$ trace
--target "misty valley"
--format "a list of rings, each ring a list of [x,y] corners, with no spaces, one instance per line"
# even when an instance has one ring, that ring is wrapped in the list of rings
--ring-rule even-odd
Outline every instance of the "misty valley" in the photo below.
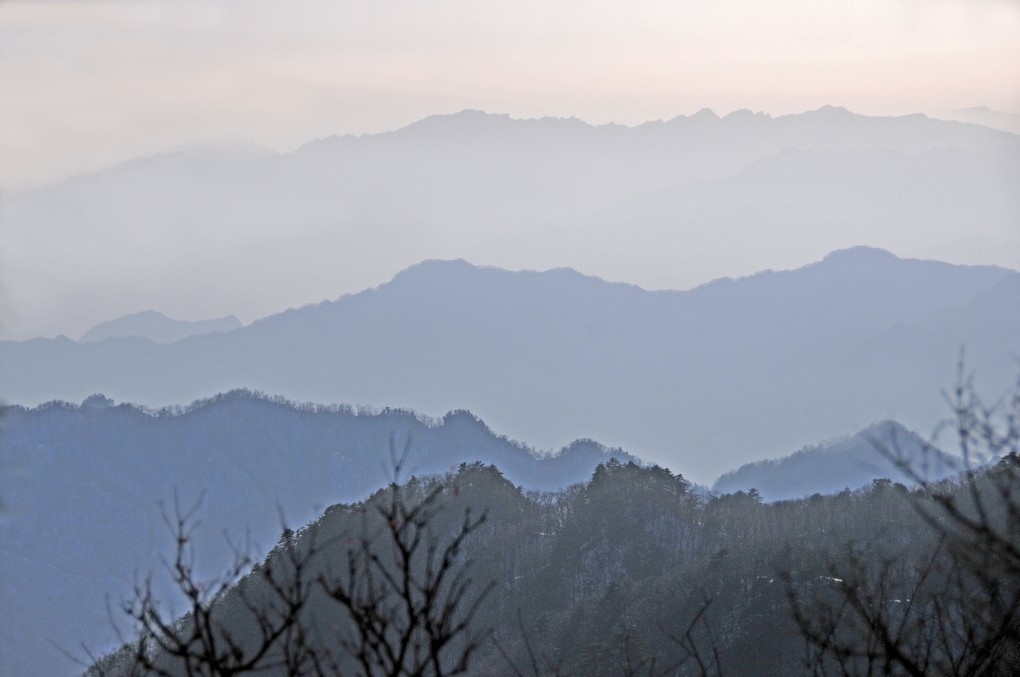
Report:
[[[5,289],[31,309],[0,344],[0,673],[13,676],[358,675],[1014,675],[1020,668],[1020,138],[1005,129],[923,115],[869,116],[827,106],[791,115],[703,112],[639,125],[592,125],[573,118],[521,119],[472,111],[432,116],[391,132],[319,139],[286,153],[240,146],[160,153],[3,196]],[[102,280],[72,261],[115,251]],[[329,299],[298,298],[312,279]],[[243,224],[243,234],[226,236],[223,223]]]

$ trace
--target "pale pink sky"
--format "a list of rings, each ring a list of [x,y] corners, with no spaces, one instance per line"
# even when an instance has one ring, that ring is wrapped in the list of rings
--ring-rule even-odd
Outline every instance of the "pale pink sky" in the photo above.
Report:
[[[865,114],[900,114],[987,105],[997,110],[1020,113],[1020,3],[1015,0],[770,0],[716,0],[702,3],[539,0],[501,1],[476,0],[315,2],[96,0],[57,1],[17,0],[0,3],[0,186],[17,189],[132,157],[212,138],[245,138],[283,151],[330,134],[391,130],[432,113],[474,108],[521,117],[576,116],[591,122],[638,123],[711,107],[721,114],[742,107],[779,114],[837,104]]]

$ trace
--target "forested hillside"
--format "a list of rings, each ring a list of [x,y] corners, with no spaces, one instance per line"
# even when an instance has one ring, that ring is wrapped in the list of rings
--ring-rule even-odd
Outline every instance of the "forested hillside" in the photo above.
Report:
[[[0,624],[0,672],[22,675],[62,675],[73,666],[59,650],[76,650],[80,642],[107,646],[114,639],[105,608],[129,595],[138,576],[160,570],[167,543],[159,505],[171,511],[176,496],[185,507],[201,499],[202,528],[195,539],[200,551],[199,571],[210,572],[231,557],[231,544],[248,544],[253,553],[264,553],[278,539],[283,518],[292,526],[306,524],[332,502],[359,500],[388,482],[391,442],[398,450],[410,442],[406,471],[419,475],[445,472],[463,462],[497,463],[514,484],[537,490],[554,490],[582,480],[611,455],[634,460],[620,449],[610,450],[590,440],[579,440],[556,452],[539,452],[494,433],[470,412],[459,411],[433,421],[399,409],[382,411],[297,404],[247,391],[234,391],[184,407],[155,410],[115,403],[97,394],[79,405],[56,402],[34,408],[4,406],[0,420],[0,518],[0,607],[19,622]],[[171,600],[164,585],[156,589],[162,600]]]
[[[951,572],[931,565],[961,565],[937,544],[945,536],[925,519],[950,505],[964,506],[973,488],[985,495],[990,525],[1005,526],[1009,501],[997,500],[996,487],[1018,485],[1014,456],[974,480],[949,481],[913,491],[889,481],[832,496],[766,504],[754,493],[740,493],[703,500],[692,494],[685,479],[662,469],[612,461],[599,465],[589,481],[555,494],[521,492],[496,467],[472,463],[444,475],[382,490],[363,503],[331,506],[313,525],[283,537],[274,552],[235,588],[206,608],[242,656],[263,642],[266,628],[257,624],[251,610],[279,606],[295,577],[308,587],[292,618],[309,632],[290,647],[294,656],[330,656],[345,675],[359,660],[343,648],[365,636],[354,611],[370,612],[383,630],[376,642],[396,644],[408,621],[398,598],[372,597],[361,567],[370,568],[367,552],[384,562],[375,574],[407,572],[413,581],[427,581],[454,537],[464,539],[452,552],[451,587],[438,586],[437,608],[452,588],[460,612],[447,618],[451,628],[467,618],[470,627],[441,646],[439,661],[448,673],[470,649],[469,674],[660,675],[677,674],[782,675],[837,672],[839,659],[806,643],[800,622],[822,624],[852,575],[862,594],[881,580],[881,605],[897,604],[914,594],[916,609],[906,608],[906,617],[925,632],[939,632],[912,615],[929,613],[931,600],[950,606],[961,600],[941,595],[961,593]],[[1007,674],[1018,645],[1014,635],[989,639],[959,614],[948,645],[929,650],[931,667],[967,648],[963,663],[980,659],[988,674]],[[867,642],[868,632],[849,610],[834,639]],[[134,661],[130,647],[102,663],[115,676]],[[156,651],[153,664],[183,675],[182,664]],[[901,632],[904,643],[919,651],[926,637]],[[408,568],[399,568],[396,543],[408,544]],[[197,626],[185,617],[173,637],[186,637]],[[273,643],[266,660],[289,661]],[[974,600],[985,600],[982,586],[969,580]],[[420,639],[433,636],[425,623],[410,634]],[[1020,578],[1015,568],[1001,582],[1012,587]],[[1013,623],[1018,612],[1014,607],[996,622]],[[862,655],[854,665],[863,671],[871,660]],[[430,505],[419,523],[419,506]],[[309,662],[303,674],[317,674]]]

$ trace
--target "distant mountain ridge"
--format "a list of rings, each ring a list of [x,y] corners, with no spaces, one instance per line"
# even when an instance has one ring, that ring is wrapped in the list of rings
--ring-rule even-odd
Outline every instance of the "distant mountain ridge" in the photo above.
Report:
[[[431,261],[409,268],[378,288],[271,316],[231,332],[190,337],[169,345],[126,339],[87,344],[58,339],[0,343],[3,397],[25,405],[56,399],[79,400],[98,390],[120,400],[159,405],[185,402],[242,386],[280,394],[291,399],[402,407],[429,414],[466,408],[515,437],[549,448],[576,437],[592,437],[685,472],[702,482],[744,462],[859,430],[872,421],[893,417],[913,429],[930,429],[945,413],[939,394],[951,381],[960,346],[966,346],[969,364],[991,391],[1011,383],[1020,315],[1005,310],[1020,306],[1020,273],[996,267],[970,267],[898,258],[881,250],[859,248],[838,252],[804,268],[711,283],[686,292],[649,291],[560,269],[538,273],[475,267],[463,261]]]
[[[226,317],[195,321],[176,320],[156,311],[148,310],[131,314],[101,323],[84,333],[78,340],[83,343],[94,342],[110,338],[144,338],[157,343],[171,343],[190,336],[227,331],[239,328],[244,325],[232,314]]]
[[[886,421],[871,426],[851,437],[801,450],[789,456],[751,463],[724,474],[712,486],[713,491],[720,494],[756,489],[764,501],[776,501],[802,498],[815,494],[834,494],[846,489],[853,490],[870,485],[874,480],[883,478],[913,486],[917,482],[903,467],[908,467],[926,481],[937,481],[962,471],[961,459],[950,456],[932,446],[921,437],[893,421]]]
[[[201,526],[195,542],[202,574],[214,575],[233,555],[223,533],[228,530],[234,544],[249,540],[255,554],[263,554],[279,538],[281,514],[292,527],[304,525],[331,503],[361,499],[393,479],[390,457],[391,438],[398,456],[407,442],[409,451],[400,479],[445,472],[465,462],[495,463],[509,480],[530,490],[552,490],[588,479],[597,465],[614,457],[623,462],[638,461],[633,455],[582,438],[553,453],[543,453],[494,433],[471,412],[456,411],[434,420],[407,411],[302,405],[248,391],[233,391],[183,407],[155,410],[115,402],[95,394],[78,405],[56,402],[30,409],[8,405],[0,410],[0,496],[3,500],[0,536],[0,609],[20,621],[0,628],[0,672],[28,676],[71,674],[74,668],[53,644],[74,652],[82,641],[93,647],[113,640],[106,614],[106,595],[114,609],[140,577],[161,567],[158,557],[167,541],[159,505],[172,512],[175,499],[186,509],[199,499]]]
[[[881,119],[831,107],[779,117],[740,111],[721,117],[710,111],[636,126],[593,125],[574,119],[521,120],[473,111],[431,117],[393,132],[322,139],[283,154],[201,148],[145,158],[5,198],[3,264],[7,297],[26,328],[20,335],[78,334],[141,299],[172,316],[216,316],[228,310],[246,319],[309,301],[309,290],[357,290],[380,283],[380,272],[398,270],[418,260],[461,257],[511,268],[545,269],[562,265],[655,288],[685,288],[722,275],[752,272],[767,266],[791,268],[833,250],[865,242],[913,256],[943,258],[959,238],[974,237],[990,243],[960,262],[991,262],[1020,268],[1020,244],[1015,227],[1020,209],[1020,136],[983,127],[914,116]],[[100,290],[111,309],[97,318],[94,305],[69,302],[109,278],[121,285]],[[133,243],[132,257],[110,258],[127,240]],[[18,263],[44,250],[45,260],[29,268]]]
[[[573,117],[513,118],[509,115],[468,109],[456,113],[431,115],[397,130],[376,134],[332,136],[303,144],[296,153],[313,152],[323,147],[336,147],[342,144],[365,144],[379,137],[388,138],[441,134],[450,137],[464,136],[470,138],[494,132],[511,135],[515,141],[556,131],[579,135],[610,134],[620,137],[680,134],[673,137],[683,147],[710,147],[718,144],[723,137],[714,136],[736,130],[763,134],[772,146],[833,149],[832,138],[839,138],[843,149],[862,150],[894,146],[913,151],[939,146],[976,147],[1009,139],[1013,133],[968,122],[946,121],[920,114],[900,116],[868,116],[854,113],[841,106],[825,105],[815,110],[777,116],[745,109],[735,110],[721,117],[708,107],[690,115],[679,115],[667,120],[654,120],[631,126],[612,123],[595,125]]]

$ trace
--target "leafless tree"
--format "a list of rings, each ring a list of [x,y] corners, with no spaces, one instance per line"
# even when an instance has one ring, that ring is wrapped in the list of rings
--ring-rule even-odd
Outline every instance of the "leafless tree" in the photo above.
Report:
[[[227,676],[266,672],[291,676],[323,673],[319,648],[313,648],[307,627],[300,621],[302,612],[312,593],[314,581],[308,577],[308,565],[322,550],[314,541],[297,550],[293,531],[285,530],[280,543],[265,563],[249,571],[253,562],[241,549],[235,549],[234,561],[218,579],[201,581],[195,571],[193,541],[201,501],[184,511],[176,499],[173,513],[163,515],[175,541],[174,557],[166,564],[175,590],[185,599],[185,606],[180,617],[162,609],[154,592],[151,577],[136,586],[134,595],[122,608],[137,630],[137,637],[116,652],[92,664],[86,675],[155,675],[163,677],[182,675],[208,675]],[[250,593],[256,587],[271,594],[255,599]]]
[[[434,531],[442,487],[436,487],[419,502],[406,503],[396,482],[389,489],[390,500],[374,507],[379,515],[374,528],[366,507],[362,509],[363,522],[360,536],[346,551],[346,572],[320,576],[319,581],[326,593],[344,609],[354,628],[338,639],[345,652],[355,658],[364,677],[433,676],[465,674],[471,657],[487,634],[472,627],[473,618],[495,583],[477,588],[463,555],[465,540],[487,519],[484,514],[473,518],[470,508],[465,511],[462,522],[451,538],[445,539]]]
[[[961,454],[961,473],[956,480],[933,482],[891,442],[872,441],[882,454],[894,461],[921,489],[908,495],[928,532],[920,534],[923,547],[892,556],[876,547],[851,546],[842,560],[830,563],[828,576],[820,581],[798,581],[787,571],[785,578],[793,615],[809,648],[808,664],[814,674],[1013,675],[1020,665],[1020,464],[1017,453],[1020,440],[1020,382],[1009,396],[986,405],[961,367],[955,389],[945,396],[954,414],[948,424],[954,430]]]
[[[685,674],[694,674],[700,677],[722,677],[723,673],[719,642],[707,615],[713,599],[705,592],[702,602],[681,634],[665,633],[681,651],[681,659],[667,670],[657,673],[662,675]],[[698,638],[698,627],[708,644]]]
[[[470,562],[464,558],[465,541],[487,518],[467,511],[454,529],[440,529],[442,483],[419,500],[408,500],[398,480],[408,446],[395,464],[394,478],[384,495],[354,508],[361,515],[360,528],[319,543],[318,529],[311,527],[298,534],[285,528],[282,539],[263,563],[252,566],[251,558],[239,553],[224,575],[213,581],[201,582],[195,574],[193,540],[198,504],[185,511],[175,502],[173,515],[163,514],[175,540],[175,556],[166,564],[174,587],[187,604],[181,616],[166,612],[159,606],[150,579],[136,586],[134,597],[122,606],[138,635],[111,655],[93,662],[86,673],[89,677],[281,675],[337,675],[441,677],[466,673],[470,659],[487,634],[471,624],[493,584],[476,586],[470,575]],[[311,609],[322,598],[335,604],[326,619]],[[345,565],[338,575],[330,570],[337,561]]]

